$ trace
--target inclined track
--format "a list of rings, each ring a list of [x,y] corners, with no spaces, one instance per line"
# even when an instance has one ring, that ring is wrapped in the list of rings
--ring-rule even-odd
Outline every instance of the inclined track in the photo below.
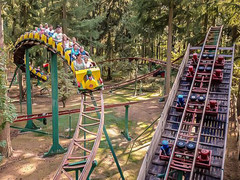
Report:
[[[186,104],[184,108],[184,112],[183,112],[180,125],[172,151],[171,157],[170,157],[164,180],[167,180],[169,176],[170,171],[175,169],[176,170],[180,170],[184,167],[186,172],[190,172],[190,179],[192,179],[195,165],[197,156],[201,130],[202,130],[203,120],[205,116],[206,109],[208,101],[208,97],[210,89],[213,74],[214,70],[214,66],[216,59],[218,46],[220,41],[222,31],[222,27],[216,28],[211,27],[208,33],[204,42],[203,46],[195,72],[189,94],[188,95]],[[188,141],[196,142],[196,147],[194,151],[193,158],[192,162],[184,163],[178,160],[174,160],[174,157],[181,154],[181,151],[177,149],[177,143],[179,139]],[[197,76],[201,73],[199,70],[200,63],[204,63],[203,56],[204,51],[211,52],[209,51],[214,51],[214,58],[209,79],[205,80],[206,76],[202,75],[200,85],[198,88]],[[207,91],[200,94],[205,96],[206,98],[202,112],[201,118],[200,122],[199,122],[197,113],[190,110],[190,96],[194,93],[199,94],[203,89]],[[213,34],[218,34],[217,44],[211,46],[207,44],[210,36],[215,35]],[[206,86],[201,86],[202,83]]]
[[[197,155],[195,150],[191,164],[193,166],[188,166],[188,168],[182,175],[186,179],[200,179],[198,180],[207,179],[222,179],[223,177],[224,162],[226,146],[228,119],[228,111],[230,100],[230,95],[232,76],[234,53],[234,47],[226,48],[218,48],[218,43],[214,44],[210,44],[207,38],[211,29],[210,29],[206,37],[206,41],[204,44],[203,48],[199,47],[194,47],[190,49],[192,51],[201,50],[200,56],[200,60],[203,53],[206,53],[206,47],[212,50],[215,46],[214,57],[214,63],[217,56],[222,55],[225,59],[225,63],[223,69],[223,78],[221,83],[212,83],[211,78],[214,67],[212,69],[208,83],[206,92],[200,94],[206,94],[206,100],[202,108],[202,118],[192,124],[183,123],[183,121],[187,119],[184,112],[176,110],[177,99],[176,97],[168,113],[164,130],[154,153],[145,178],[146,179],[177,179],[181,168],[176,167],[174,163],[170,164],[168,160],[164,160],[160,159],[160,149],[162,140],[168,140],[169,144],[173,144],[173,150],[171,156],[179,152],[175,149],[177,140],[191,141],[196,142],[196,148],[205,149],[212,151],[211,158],[211,164],[210,168],[206,168],[200,167],[195,164]],[[188,81],[186,76],[188,72],[188,68],[191,64],[191,59],[194,54],[190,54],[188,63],[185,68],[176,94],[182,94],[187,100],[185,107],[188,107],[188,112],[186,110],[186,115],[194,112],[189,112],[188,103],[193,103],[188,99],[191,95],[195,77],[197,73],[194,74],[193,81]],[[205,113],[206,108],[210,100],[216,100],[218,104],[218,114],[214,116]],[[194,126],[195,130],[193,134],[189,135],[189,126]],[[219,42],[221,31],[219,28],[218,42]],[[173,156],[170,158],[170,162],[174,159]],[[196,69],[198,69],[198,64]]]
[[[74,179],[76,172],[80,173],[79,179],[84,180],[88,178],[89,173],[92,169],[92,168],[99,144],[100,144],[102,133],[104,122],[104,104],[102,90],[94,93],[100,93],[100,96],[94,97],[92,91],[88,94],[84,93],[81,94],[81,104],[79,118],[73,138],[70,144],[67,152],[54,178],[55,180],[65,178],[70,179]],[[95,110],[91,111],[86,111],[86,107],[90,107],[95,107]],[[96,106],[98,102],[99,106]]]

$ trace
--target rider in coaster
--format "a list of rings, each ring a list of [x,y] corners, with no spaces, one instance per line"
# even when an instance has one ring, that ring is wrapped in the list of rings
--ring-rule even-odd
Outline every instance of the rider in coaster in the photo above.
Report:
[[[66,51],[70,49],[70,48],[69,44],[70,46],[69,41],[66,35],[64,33],[63,35],[63,41],[62,39],[63,44],[62,44],[64,51]]]
[[[56,30],[56,33],[54,33],[53,38],[56,43],[58,43],[62,42],[62,29],[59,25]]]
[[[84,57],[84,64],[86,69],[90,68],[91,66],[92,68],[92,64],[89,60],[88,62],[88,56],[84,56],[83,59]]]
[[[43,26],[44,25],[40,24],[37,30],[37,32],[40,32],[43,27]]]
[[[82,47],[81,45],[80,50],[81,55],[84,55],[89,56],[89,54],[86,50],[85,52],[83,45]]]
[[[45,29],[44,33],[45,35],[49,33],[49,30],[48,23],[45,23]]]
[[[49,31],[46,35],[49,37],[52,37],[54,34],[53,26],[51,24],[49,27]]]
[[[79,54],[77,55],[77,59],[73,62],[75,71],[83,70],[85,66],[81,58],[81,56],[83,55]]]
[[[73,48],[74,44],[76,44],[76,38],[74,36],[72,39],[72,42],[69,43],[70,48]]]
[[[38,27],[35,27],[35,30],[32,32],[37,33],[38,31]]]
[[[79,48],[77,44],[74,44],[72,49],[71,52],[71,62],[77,58],[75,57],[79,54],[80,54]]]
[[[40,26],[38,30],[40,35],[43,34],[44,34],[45,30],[45,27],[44,29],[42,24],[40,24]]]

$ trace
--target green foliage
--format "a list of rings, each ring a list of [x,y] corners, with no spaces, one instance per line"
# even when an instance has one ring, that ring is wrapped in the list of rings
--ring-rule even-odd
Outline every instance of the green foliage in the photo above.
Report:
[[[6,52],[4,51],[2,51],[2,55],[0,58],[0,117],[1,121],[0,128],[0,132],[5,126],[6,122],[12,122],[12,121],[16,116],[16,110],[13,104],[8,102],[10,102],[10,100],[6,95],[7,88],[6,85],[6,79],[5,68],[6,58],[7,60]]]
[[[67,72],[66,74],[64,67],[63,69],[61,61],[59,58],[58,65],[58,95],[59,101],[63,103],[63,107],[65,107],[67,99],[74,93],[77,93],[76,89],[77,88],[73,86],[73,82],[72,81],[74,78],[72,74],[73,73]],[[44,87],[51,89],[51,77],[49,77],[49,80],[42,85]]]
[[[0,147],[4,147],[3,148],[5,147],[7,143],[6,144],[6,140],[2,140],[1,142],[0,140]],[[0,163],[2,161],[3,157],[1,153],[0,154]]]
[[[33,1],[21,0],[7,0],[3,5],[4,34],[5,38],[5,44],[12,45],[21,34],[32,29],[42,23],[47,22],[54,25],[62,25],[64,32],[70,37],[77,37],[79,43],[85,46],[86,51],[91,51],[91,55],[94,57],[93,60],[110,59],[117,57],[129,57],[134,56],[149,57],[166,60],[167,41],[168,29],[169,3],[173,2],[173,26],[172,59],[176,59],[184,53],[188,43],[192,45],[197,45],[203,40],[208,28],[213,25],[224,24],[223,46],[232,46],[233,42],[240,46],[240,26],[238,20],[240,16],[240,2],[237,0],[224,0],[220,1],[212,0],[203,0],[199,1],[185,0],[120,0],[116,1],[108,0],[93,0],[89,1],[85,0],[39,0]],[[46,57],[44,50],[37,49],[32,48],[30,55],[36,67],[47,61],[41,57]],[[108,67],[121,72],[116,72],[121,76],[128,71],[132,71],[123,62],[118,65],[112,64],[102,68],[107,71]],[[237,47],[235,55],[239,57],[240,51]]]
[[[69,97],[74,93],[73,88],[74,88],[73,85],[72,81],[70,80],[70,76],[67,72],[66,74],[63,69],[58,72],[58,85],[59,89],[58,87],[59,95],[59,102],[60,100],[63,104],[63,107],[65,107],[66,102]],[[73,79],[72,77],[71,79]],[[76,94],[76,91],[75,92]]]
[[[6,140],[2,140],[1,142],[0,140],[0,147],[5,147],[7,143]]]

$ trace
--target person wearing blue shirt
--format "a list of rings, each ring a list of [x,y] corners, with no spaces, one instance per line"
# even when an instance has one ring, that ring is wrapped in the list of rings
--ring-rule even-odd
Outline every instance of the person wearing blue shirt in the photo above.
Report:
[[[52,37],[54,33],[53,26],[51,25],[50,24],[49,29],[46,35],[49,37]]]
[[[79,48],[77,44],[74,44],[72,49],[71,52],[71,59],[70,57],[71,61],[71,62],[76,59],[77,55],[81,53],[80,52]]]
[[[81,55],[84,55],[89,56],[89,54],[86,50],[85,52],[83,45],[82,47],[81,45],[80,50]]]

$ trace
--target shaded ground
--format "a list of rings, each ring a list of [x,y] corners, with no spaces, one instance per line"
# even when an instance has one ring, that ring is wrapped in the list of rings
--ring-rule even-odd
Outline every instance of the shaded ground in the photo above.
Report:
[[[28,133],[20,134],[18,130],[12,129],[11,133],[14,152],[13,156],[7,160],[5,159],[0,166],[0,179],[13,180],[21,180],[43,179],[47,180],[52,178],[63,158],[63,154],[48,158],[42,158],[43,154],[48,151],[52,143],[51,136],[36,134],[38,133]],[[113,145],[124,173],[125,178],[129,180],[136,179],[144,156],[154,131],[154,129],[150,128],[145,135],[136,142],[132,150],[131,157],[129,153],[134,141],[129,142],[122,136],[121,132],[124,128],[124,107],[117,107],[119,108],[110,109],[105,111],[105,123]],[[161,114],[163,104],[158,102],[156,101],[132,105],[130,108],[129,119],[130,119],[129,126],[130,136],[134,139]],[[98,162],[98,165],[91,177],[94,179],[118,179],[120,177],[104,136],[103,137],[96,158]],[[230,122],[229,128],[225,166],[224,175],[224,179],[229,180],[240,180],[240,162],[237,158],[237,134],[234,129],[234,125]],[[32,99],[33,103],[33,113],[51,112],[51,99],[48,94],[40,95],[39,90],[35,86]],[[137,100],[149,98],[146,95],[139,98],[132,97],[133,91],[123,90],[114,92],[111,94],[105,94],[105,104],[124,102],[131,100]],[[59,119],[59,123],[60,135],[68,137],[68,132],[64,132],[68,127],[68,116],[61,116]],[[67,103],[67,109],[79,108],[79,104],[80,96],[74,95]],[[48,125],[44,126],[41,122],[36,121],[36,124],[41,127],[44,131],[51,133],[51,119],[48,119]],[[60,143],[63,147],[67,147],[70,142],[70,139],[64,138],[60,138]],[[73,117],[72,128],[74,128],[77,121],[78,113],[71,116]],[[10,96],[16,96],[18,90],[13,88],[10,93]],[[26,114],[26,104],[24,101],[23,106],[23,114]],[[16,98],[14,103],[17,107],[19,112],[19,103],[17,102],[18,98]],[[16,125],[24,127],[25,122]],[[60,104],[59,102],[60,110],[63,110],[61,102]],[[147,94],[150,95],[155,96],[158,94]]]
[[[42,158],[43,154],[48,151],[52,143],[51,136],[43,135],[35,133],[28,133],[20,134],[18,130],[12,129],[12,144],[14,151],[13,156],[7,160],[3,161],[0,167],[1,180],[4,179],[24,180],[41,179],[51,179],[56,171],[63,158],[63,154],[48,158]],[[121,133],[124,129],[124,123],[125,107],[117,107],[119,108],[110,109],[105,111],[105,124],[120,163],[124,172],[125,179],[136,179],[139,170],[145,153],[149,144],[154,131],[151,127],[145,135],[136,142],[128,162],[127,161],[132,144],[132,142],[128,142]],[[159,103],[156,99],[155,101],[132,105],[129,110],[129,126],[130,136],[134,139],[161,114],[163,103]],[[97,155],[98,166],[97,167],[92,175],[92,179],[118,179],[120,177],[104,136],[103,136]],[[34,88],[32,99],[33,103],[33,113],[41,113],[51,111],[51,98],[49,98],[47,94],[43,95],[39,95],[39,89]],[[136,98],[131,96],[134,92],[127,90],[120,90],[122,91],[117,91],[112,94],[105,94],[105,104],[113,103],[126,102],[130,100],[136,100]],[[59,120],[60,135],[68,136],[68,132],[63,131],[68,128],[68,116],[62,116]],[[79,104],[80,96],[74,95],[67,104],[67,109],[79,108]],[[36,121],[36,124],[46,131],[51,133],[51,119],[49,119],[46,127],[40,122]],[[60,138],[60,143],[63,147],[67,147],[71,140],[64,138]],[[75,130],[76,121],[78,114],[72,116],[73,121],[72,126]],[[26,115],[26,103],[23,103],[22,112]],[[14,88],[10,93],[12,97],[18,92]],[[16,125],[24,127],[25,121],[14,125]],[[14,103],[17,107],[19,112],[19,104],[16,100]],[[148,98],[147,96],[143,96],[139,99],[144,99]],[[59,104],[62,111],[62,106],[60,102]],[[155,96],[158,94],[153,94],[151,95]]]
[[[234,125],[235,124],[234,121],[230,121],[229,125],[228,138],[227,145],[227,149],[225,161],[224,174],[224,179],[229,180],[239,180],[240,178],[240,162],[238,159],[238,147],[237,136],[237,132]]]

